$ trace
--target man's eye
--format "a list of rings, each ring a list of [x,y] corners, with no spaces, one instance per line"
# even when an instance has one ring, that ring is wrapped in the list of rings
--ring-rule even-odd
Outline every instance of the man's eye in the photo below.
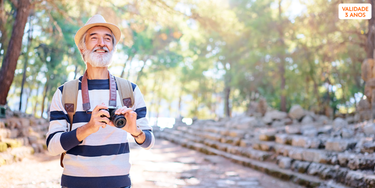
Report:
[[[96,37],[92,37],[91,39],[98,39]]]

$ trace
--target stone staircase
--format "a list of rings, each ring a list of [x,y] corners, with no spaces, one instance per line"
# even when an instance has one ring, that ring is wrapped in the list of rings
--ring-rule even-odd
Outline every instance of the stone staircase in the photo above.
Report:
[[[336,123],[336,125],[324,125],[315,123],[302,125],[298,123],[293,123],[293,125],[272,127],[272,126],[250,123],[246,126],[234,126],[230,123],[205,120],[201,120],[188,126],[183,123],[178,123],[171,129],[168,128],[161,130],[156,127],[154,128],[155,136],[210,155],[220,155],[246,166],[256,169],[272,176],[307,187],[375,187],[375,177],[374,173],[375,157],[374,149],[375,149],[372,132],[367,130],[375,130],[375,125],[366,123],[346,125],[341,127]]]
[[[4,119],[0,119],[0,166],[13,163],[21,160],[29,155],[41,152],[46,149],[45,140],[45,134],[48,128],[48,121],[44,119],[40,119],[23,114],[18,117],[12,117]]]

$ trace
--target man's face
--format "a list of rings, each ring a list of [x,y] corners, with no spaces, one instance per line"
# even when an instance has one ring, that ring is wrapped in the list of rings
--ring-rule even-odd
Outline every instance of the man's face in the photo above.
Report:
[[[106,47],[110,50],[108,51],[112,51],[113,45],[112,33],[111,32],[107,27],[103,27],[100,26],[91,28],[87,31],[86,40],[86,48],[91,51],[96,47]],[[96,53],[100,53],[104,54],[109,52],[98,52]]]
[[[108,67],[110,63],[113,53],[113,40],[111,31],[107,28],[98,26],[99,27],[94,27],[89,29],[87,32],[85,40],[85,49],[81,49],[81,51],[84,55],[84,58],[86,63],[90,63],[93,67]]]

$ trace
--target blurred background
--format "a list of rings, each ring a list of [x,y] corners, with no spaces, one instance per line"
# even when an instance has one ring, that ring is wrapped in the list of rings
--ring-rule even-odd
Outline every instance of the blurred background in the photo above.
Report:
[[[93,14],[102,14],[106,20],[119,26],[122,32],[122,38],[118,43],[110,70],[112,74],[125,78],[137,84],[143,93],[148,107],[148,116],[153,125],[172,126],[175,118],[183,117],[185,122],[191,122],[191,118],[206,119],[216,119],[246,113],[252,101],[266,100],[270,107],[286,112],[295,104],[299,104],[305,109],[331,117],[355,112],[357,103],[364,97],[364,82],[361,78],[361,64],[371,52],[366,52],[370,25],[368,20],[339,20],[338,15],[338,3],[367,3],[367,1],[311,0],[123,0],[94,1],[90,0],[72,1],[68,0],[0,0],[0,60],[2,64],[0,79],[0,105],[5,105],[12,110],[47,118],[50,101],[57,88],[66,81],[77,78],[83,74],[85,67],[73,39],[76,32]]]

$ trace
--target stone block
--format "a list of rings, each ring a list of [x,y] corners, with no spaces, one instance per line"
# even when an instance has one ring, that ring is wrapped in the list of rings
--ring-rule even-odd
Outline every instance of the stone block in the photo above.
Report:
[[[255,159],[261,161],[267,160],[271,155],[271,153],[257,150],[255,150],[251,148],[246,148],[248,149],[243,150],[242,156],[243,155],[252,159]]]
[[[261,142],[260,144],[259,142],[260,148],[260,150],[265,151],[270,151],[274,150],[274,144],[275,146],[274,142]]]
[[[370,153],[374,153],[375,147],[375,142],[371,141],[373,142],[365,142],[363,143],[361,149],[360,147],[360,151],[363,153],[367,153],[365,152],[372,154]]]
[[[345,183],[347,174],[349,170],[346,168],[338,168],[336,176],[334,179],[338,182],[343,183]]]
[[[17,138],[20,133],[21,132],[17,129],[11,129],[10,132],[9,138]]]
[[[21,123],[19,118],[13,117],[12,118],[8,118],[5,120],[8,128],[13,129],[21,127]]]
[[[309,166],[308,170],[307,168],[307,174],[312,175],[318,175],[319,173],[324,167],[322,164],[316,163],[311,163]]]
[[[339,117],[337,118],[333,121],[333,126],[336,128],[346,127],[348,126],[348,122],[345,120]]]
[[[259,140],[264,141],[274,141],[275,139],[275,133],[273,132],[267,132],[265,133],[261,133],[259,136]]]
[[[304,173],[308,171],[307,170],[309,167],[311,163],[310,162],[296,161],[298,160],[294,161],[291,167],[291,169],[300,173]]]
[[[251,146],[254,141],[252,140],[243,139],[241,140],[240,141],[240,147],[246,147]]]
[[[292,142],[292,136],[291,136],[287,134],[276,134],[275,137],[275,142],[281,144],[289,144],[289,146]]]
[[[305,114],[305,112],[303,108],[299,105],[293,105],[290,110],[288,114],[290,115],[288,116],[294,119],[301,119]]]
[[[301,149],[291,149],[293,150],[289,150],[288,156],[291,158],[295,159],[296,160],[303,160],[303,151],[305,150]]]
[[[327,150],[341,152],[355,147],[356,141],[347,139],[335,139],[331,138],[326,141],[325,148]]]
[[[341,132],[340,134],[342,138],[352,138],[354,135],[354,130],[347,128],[343,128],[342,127]]]
[[[375,155],[371,154],[372,155],[356,154],[350,157],[347,165],[349,168],[353,170],[362,169],[362,170],[369,169],[373,170],[374,169],[375,161]]]
[[[308,148],[319,148],[321,142],[318,138],[314,138],[302,136],[293,136],[292,139],[292,145],[294,146]]]
[[[314,118],[312,116],[308,115],[307,115],[305,116],[304,116],[301,122],[301,124],[309,124],[314,122]]]
[[[373,123],[368,123],[370,124],[366,124],[363,128],[364,133],[367,135],[374,135],[375,133],[375,124]]]
[[[280,168],[286,169],[290,169],[293,161],[294,160],[288,157],[284,157],[278,156],[277,159],[277,163]]]
[[[332,132],[333,128],[331,125],[327,125],[318,129],[318,134],[330,134]]]
[[[354,171],[348,171],[347,175],[346,176],[345,181],[346,185],[353,187],[365,187],[364,174],[360,172]]]
[[[329,118],[328,117],[324,115],[320,115],[319,117],[318,115],[317,122],[324,124],[329,124],[330,122]]]
[[[279,155],[287,156],[289,155],[289,151],[293,149],[291,146],[287,146],[278,144],[274,146],[275,153]]]
[[[365,182],[367,187],[375,187],[375,175],[366,175],[365,178]]]
[[[242,138],[245,134],[246,133],[242,130],[230,130],[229,132],[229,136],[234,137],[238,137]]]
[[[325,166],[327,167],[321,170],[323,171],[320,171],[319,176],[322,179],[326,179],[324,180],[331,179],[337,178],[336,177],[337,174],[338,168],[331,167]]]
[[[11,134],[11,131],[9,129],[1,128],[0,129],[0,141],[1,139],[10,138]]]
[[[273,121],[271,125],[273,127],[281,127],[285,126],[285,122],[283,121],[275,120],[277,121]]]
[[[22,142],[18,140],[14,139],[3,139],[3,142],[7,144],[8,148],[15,148],[20,147],[22,146]]]
[[[23,127],[29,127],[30,125],[30,120],[27,118],[21,118],[19,119],[20,123],[20,126]]]
[[[274,120],[281,120],[286,118],[287,117],[287,113],[286,112],[276,111],[278,110],[273,110],[271,111],[267,111],[265,115],[266,116],[267,116]]]
[[[3,152],[7,150],[7,144],[4,142],[0,142],[0,152]]]
[[[299,126],[286,126],[285,129],[286,133],[289,134],[301,134],[301,127]]]
[[[340,166],[346,167],[348,163],[350,158],[355,156],[354,154],[346,153],[339,153],[337,157],[338,159],[338,163],[339,161]]]
[[[318,130],[314,128],[312,129],[303,130],[302,133],[303,136],[314,137],[316,137],[318,134]]]

